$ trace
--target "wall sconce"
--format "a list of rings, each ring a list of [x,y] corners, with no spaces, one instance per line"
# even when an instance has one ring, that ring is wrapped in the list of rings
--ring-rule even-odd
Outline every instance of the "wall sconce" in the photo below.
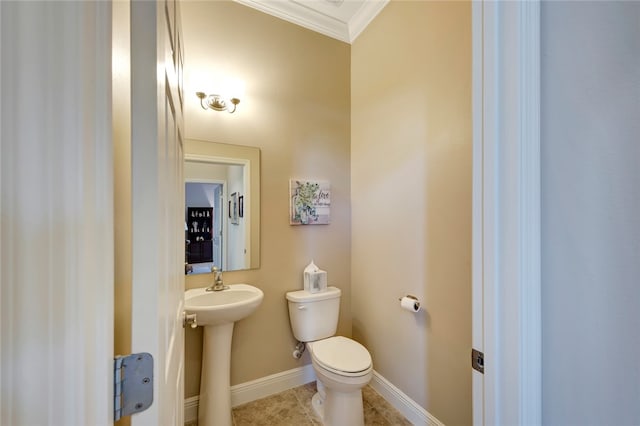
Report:
[[[213,94],[207,95],[203,92],[196,92],[196,96],[200,99],[201,107],[205,110],[210,109],[218,111],[227,111],[230,113],[234,113],[236,109],[237,105],[240,101],[240,99],[233,97],[227,100],[221,96],[217,94]]]

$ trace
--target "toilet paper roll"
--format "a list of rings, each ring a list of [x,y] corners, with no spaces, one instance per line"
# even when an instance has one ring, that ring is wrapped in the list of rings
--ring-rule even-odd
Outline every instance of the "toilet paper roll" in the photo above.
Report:
[[[411,297],[405,296],[400,299],[400,303],[402,308],[409,311],[413,312],[417,312],[421,309],[420,302],[416,299]]]

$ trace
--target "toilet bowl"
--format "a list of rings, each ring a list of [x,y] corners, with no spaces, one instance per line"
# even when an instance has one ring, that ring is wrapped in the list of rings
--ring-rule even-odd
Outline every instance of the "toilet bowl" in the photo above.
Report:
[[[312,405],[315,412],[327,426],[351,425],[364,425],[362,394],[362,388],[371,381],[373,374],[373,368],[369,352],[359,343],[342,336],[338,336],[318,341],[306,343],[311,355],[313,369],[317,378],[318,392],[312,397]]]
[[[290,321],[294,335],[299,342],[304,342],[311,355],[312,365],[317,378],[318,391],[312,398],[313,409],[326,426],[364,426],[362,395],[362,388],[368,384],[372,378],[373,367],[370,354],[364,346],[354,340],[341,336],[334,336],[337,328],[341,290],[335,287],[328,287],[326,291],[313,293],[304,290],[287,293]]]

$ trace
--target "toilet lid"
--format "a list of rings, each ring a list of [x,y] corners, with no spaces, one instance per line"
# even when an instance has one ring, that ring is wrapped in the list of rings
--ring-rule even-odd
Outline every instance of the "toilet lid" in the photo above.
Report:
[[[313,357],[319,365],[329,370],[337,372],[352,373],[362,372],[370,368],[372,362],[370,354],[364,346],[357,342],[342,336],[336,336],[330,338],[314,342],[312,350]]]

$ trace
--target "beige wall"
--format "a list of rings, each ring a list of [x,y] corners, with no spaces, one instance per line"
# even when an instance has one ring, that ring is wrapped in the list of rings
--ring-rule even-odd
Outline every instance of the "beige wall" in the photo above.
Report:
[[[309,363],[308,355],[297,361],[291,355],[295,342],[290,329],[285,292],[302,288],[302,270],[311,259],[328,271],[329,283],[343,289],[339,334],[351,336],[350,292],[350,147],[350,49],[348,45],[232,2],[182,2],[182,13],[185,50],[185,138],[254,146],[261,148],[261,197],[261,267],[257,270],[224,273],[225,283],[246,282],[261,288],[265,294],[263,304],[252,316],[236,324],[232,348],[232,384],[242,383]],[[288,182],[291,177],[328,180],[331,184],[331,224],[326,226],[289,226]],[[189,87],[201,75],[212,75],[221,70],[245,81],[246,91],[235,114],[202,111],[194,94],[198,87]],[[186,397],[199,394],[201,331],[188,330],[186,336],[186,364],[185,379]],[[210,274],[186,278],[186,288],[210,285]]]
[[[372,352],[375,369],[446,425],[471,424],[471,378],[470,359],[471,337],[471,12],[470,2],[408,2],[392,1],[352,45],[351,199],[352,207],[352,301],[353,335]],[[398,297],[412,293],[422,300],[425,311],[414,314],[399,309]]]

